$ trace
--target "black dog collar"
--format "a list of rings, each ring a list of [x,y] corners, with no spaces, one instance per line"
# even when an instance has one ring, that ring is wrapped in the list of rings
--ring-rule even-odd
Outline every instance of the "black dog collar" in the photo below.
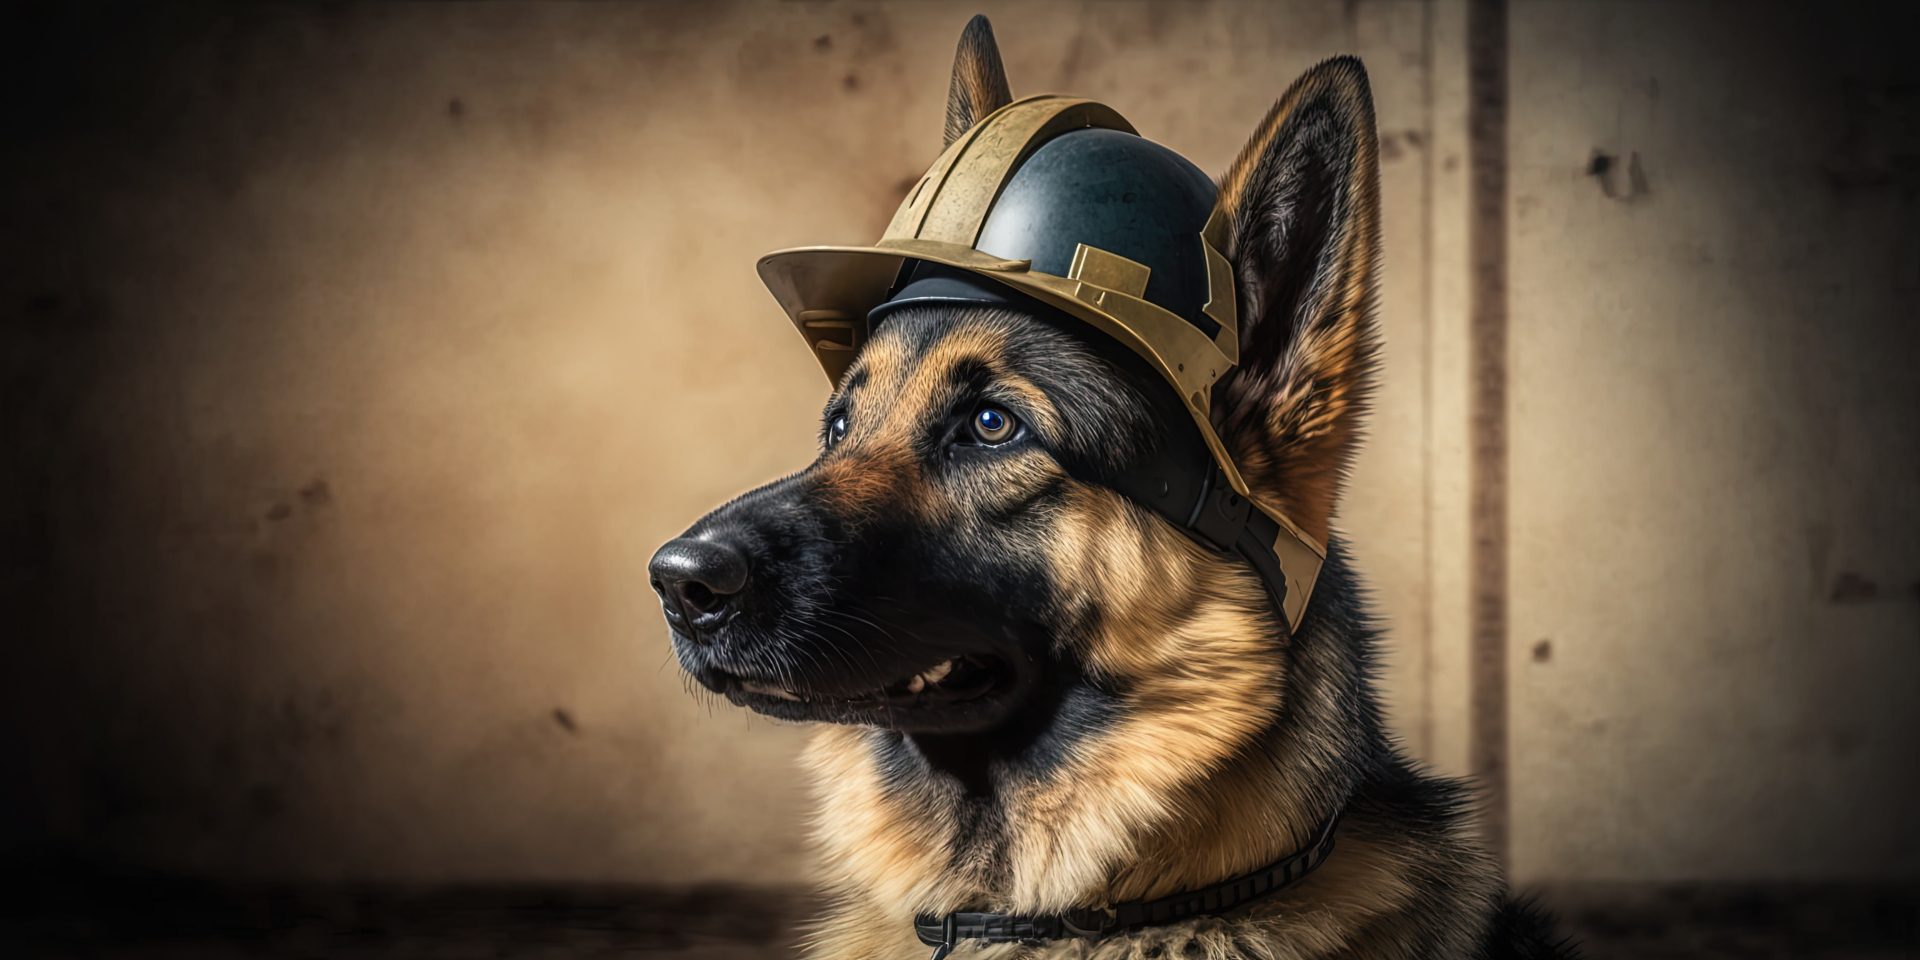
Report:
[[[1268,897],[1300,880],[1324,863],[1332,851],[1339,814],[1323,822],[1306,846],[1266,866],[1207,887],[1147,901],[1132,901],[1103,908],[1083,908],[1056,914],[1026,915],[960,911],[944,916],[920,915],[915,918],[915,932],[922,943],[935,948],[931,960],[942,960],[964,939],[993,944],[1019,942],[1031,945],[1043,941],[1078,938],[1093,940],[1196,917],[1221,915]]]

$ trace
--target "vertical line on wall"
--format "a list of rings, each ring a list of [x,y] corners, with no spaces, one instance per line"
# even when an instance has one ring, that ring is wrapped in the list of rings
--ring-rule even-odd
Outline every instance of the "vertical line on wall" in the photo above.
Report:
[[[1436,335],[1433,271],[1435,184],[1434,169],[1439,151],[1435,120],[1434,4],[1423,5],[1421,26],[1422,110],[1425,148],[1421,156],[1421,277],[1422,361],[1420,365],[1422,530],[1421,543],[1421,643],[1420,704],[1416,735],[1420,759],[1431,763],[1435,752],[1434,723],[1435,683],[1434,564],[1436,528],[1434,503],[1435,485],[1434,402]]]
[[[1484,835],[1503,865],[1508,858],[1510,816],[1507,661],[1508,606],[1507,453],[1507,370],[1508,352],[1507,279],[1507,134],[1508,82],[1507,7],[1505,0],[1470,0],[1467,25],[1469,186],[1470,474],[1470,708],[1469,745],[1471,770],[1485,791]]]

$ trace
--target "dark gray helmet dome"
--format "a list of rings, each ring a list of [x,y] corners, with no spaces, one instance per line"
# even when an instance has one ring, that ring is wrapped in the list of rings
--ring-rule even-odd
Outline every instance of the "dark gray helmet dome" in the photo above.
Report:
[[[1045,142],[1017,167],[987,213],[975,248],[1006,260],[1030,260],[1033,272],[1067,276],[1079,244],[1101,249],[1146,266],[1150,270],[1143,298],[1190,322],[1211,338],[1219,332],[1219,324],[1201,311],[1209,299],[1209,280],[1201,233],[1213,209],[1218,190],[1212,180],[1183,156],[1146,138],[1115,130],[1091,128],[1066,132]],[[873,312],[874,319],[907,301],[958,300],[1000,301],[996,296],[967,297],[942,286],[917,282],[933,273],[923,267],[906,271],[890,299]]]
[[[1114,130],[1084,129],[1051,138],[1019,166],[992,206],[976,244],[979,250],[1011,260],[1031,260],[1035,271],[1066,276],[1078,243],[1102,249],[1149,267],[1150,272],[1144,298],[1200,327],[1211,338],[1220,326],[1200,311],[1208,299],[1207,269],[1200,234],[1214,207],[1217,189],[1212,180],[1184,157],[1146,138]]]

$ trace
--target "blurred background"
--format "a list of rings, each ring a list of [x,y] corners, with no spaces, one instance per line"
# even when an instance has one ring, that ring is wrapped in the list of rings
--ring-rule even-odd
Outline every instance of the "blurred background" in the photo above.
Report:
[[[868,242],[938,150],[952,44],[971,13],[992,16],[1016,95],[1055,91],[1099,98],[1210,171],[1221,170],[1295,75],[1338,51],[1363,57],[1378,101],[1385,214],[1385,382],[1341,520],[1389,629],[1384,676],[1393,727],[1409,751],[1445,774],[1490,773],[1488,810],[1515,882],[1556,906],[1595,956],[1914,956],[1920,869],[1920,75],[1915,14],[1899,5],[1585,2],[819,2],[15,8],[6,10],[0,384],[5,632],[0,700],[6,940],[49,955],[784,956],[792,919],[806,914],[805,789],[791,761],[806,733],[687,696],[643,570],[651,551],[715,503],[809,460],[826,382],[753,273],[755,258],[783,245]]]

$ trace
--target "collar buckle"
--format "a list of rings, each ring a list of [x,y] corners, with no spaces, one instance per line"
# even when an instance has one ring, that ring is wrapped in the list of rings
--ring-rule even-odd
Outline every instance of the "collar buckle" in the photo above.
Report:
[[[932,944],[935,948],[930,960],[944,960],[950,954],[957,944],[956,927],[956,915],[950,912],[946,914],[941,924],[941,938],[940,942]],[[921,939],[926,942],[924,935]]]

